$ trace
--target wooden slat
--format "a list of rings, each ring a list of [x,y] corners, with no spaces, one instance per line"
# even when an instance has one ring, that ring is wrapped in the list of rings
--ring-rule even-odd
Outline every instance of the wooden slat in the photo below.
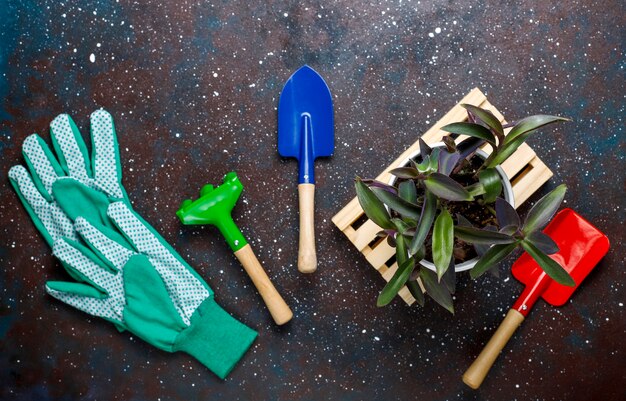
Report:
[[[366,258],[371,265],[375,268],[378,269],[388,261],[395,253],[395,248],[391,247],[386,241],[382,241],[379,245],[366,255]]]
[[[371,220],[367,220],[362,226],[358,228],[355,232],[354,238],[351,240],[356,247],[360,251],[371,242],[375,238],[377,233],[382,230],[382,229]]]
[[[387,261],[395,254],[395,248],[388,245],[387,241],[375,242],[377,232],[381,230],[376,224],[368,220],[355,230],[352,226],[364,213],[356,197],[332,218],[333,223],[339,228],[365,257],[368,262],[388,281],[393,275],[397,269],[397,262],[390,266],[386,265]],[[552,173],[527,144],[524,144],[501,165],[509,178],[515,177],[512,183],[516,207],[523,203],[551,177]],[[441,131],[441,127],[453,122],[466,121],[467,114],[465,110],[460,104],[465,103],[481,107],[491,111],[502,123],[506,123],[504,117],[486,98],[480,90],[474,89],[467,95],[442,118],[421,136],[424,141],[430,144],[441,141],[446,132]],[[419,142],[416,141],[389,165],[376,179],[386,183],[391,177],[389,171],[403,163],[413,154],[419,150]],[[409,305],[416,301],[404,286],[399,293],[400,297]],[[489,153],[492,148],[488,145],[484,145],[482,149]],[[464,138],[460,137],[455,141],[459,142]],[[509,132],[510,128],[505,130],[505,135]],[[373,248],[369,246],[374,243]]]
[[[513,186],[515,202],[516,206],[520,205],[523,203],[533,194],[546,182],[553,176],[552,171],[536,156],[528,163],[532,168],[525,174],[516,179],[516,185]]]

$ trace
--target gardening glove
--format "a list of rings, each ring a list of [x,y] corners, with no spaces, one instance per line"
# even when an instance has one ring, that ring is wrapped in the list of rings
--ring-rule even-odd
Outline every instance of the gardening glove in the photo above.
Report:
[[[23,145],[23,154],[28,170],[21,165],[13,166],[9,172],[10,181],[35,225],[51,247],[57,239],[64,237],[77,240],[72,221],[79,215],[113,228],[106,214],[107,207],[112,202],[122,200],[129,203],[126,193],[121,184],[121,169],[118,149],[113,120],[110,114],[103,110],[96,110],[91,116],[92,159],[89,158],[85,143],[72,119],[66,114],[58,115],[50,125],[52,143],[58,158],[52,152],[43,139],[36,134],[27,137]]]
[[[69,239],[61,238],[54,243],[53,253],[83,279],[84,283],[51,281],[46,284],[46,290],[54,297],[85,312],[114,322],[156,347],[169,352],[182,351],[192,355],[221,378],[225,378],[256,338],[256,332],[239,322],[223,310],[213,299],[213,292],[197,273],[189,267],[153,229],[122,202],[114,202],[108,208],[107,215],[131,246],[122,245],[112,238],[110,229],[91,222],[80,216],[75,221],[76,232],[86,242],[86,247]]]
[[[132,211],[126,194],[121,184],[121,167],[112,117],[105,110],[98,110],[91,115],[92,131],[93,165],[89,162],[85,145],[73,121],[66,115],[59,115],[51,125],[53,144],[58,156],[58,161],[42,139],[35,135],[28,136],[23,146],[24,156],[31,173],[21,166],[15,166],[8,172],[11,182],[36,226],[50,245],[66,249],[69,244],[73,252],[59,252],[64,256],[59,258],[70,275],[77,280],[89,283],[57,283],[46,287],[53,296],[62,295],[65,302],[113,322],[121,330],[128,329],[157,347],[171,351],[182,350],[195,356],[220,377],[224,377],[253,341],[256,333],[229,316],[214,302],[210,288],[150,226]],[[107,213],[113,203],[120,205],[143,225],[141,230],[152,233],[151,242],[158,241],[161,245],[158,249],[167,251],[166,263],[161,262],[159,274],[168,282],[172,277],[185,279],[175,286],[179,291],[170,291],[174,301],[170,304],[151,299],[149,311],[158,318],[146,314],[144,324],[127,324],[125,309],[120,307],[128,299],[119,291],[119,285],[104,287],[95,284],[94,278],[78,270],[68,255],[117,270],[103,252],[83,244],[77,229],[82,224],[73,224],[72,220],[88,221],[109,239],[108,246],[118,251],[122,248],[139,251],[119,230]],[[137,287],[137,272],[151,278],[148,265],[155,271],[157,262],[139,263],[143,268],[132,268],[130,284],[124,283],[123,287]],[[189,284],[189,277],[195,277],[193,288],[205,288],[200,294],[203,302],[188,302],[184,290]],[[182,338],[168,344],[155,334],[163,335],[166,331],[163,327],[178,329]],[[161,306],[171,309],[172,305],[179,314],[179,321],[166,313],[162,318],[156,313]],[[222,353],[214,354],[214,341],[220,342],[219,331],[224,330],[229,341],[218,347]],[[112,309],[90,309],[96,305],[104,305],[100,300],[106,300],[109,305],[117,305],[117,314],[111,314]],[[206,354],[198,352],[199,338],[206,338]],[[212,331],[204,329],[212,318],[216,327]],[[157,330],[142,333],[141,327],[152,327]],[[180,274],[181,265],[189,274]],[[129,294],[138,294],[136,289]],[[107,284],[113,283],[108,277]],[[216,334],[212,340],[210,333]],[[185,326],[180,326],[180,319]]]

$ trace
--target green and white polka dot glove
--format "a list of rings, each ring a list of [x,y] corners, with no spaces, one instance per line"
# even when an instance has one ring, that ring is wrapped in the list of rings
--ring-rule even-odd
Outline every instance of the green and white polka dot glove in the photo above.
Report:
[[[116,323],[158,348],[169,352],[182,351],[192,355],[221,378],[227,375],[251,345],[256,337],[256,332],[234,319],[215,302],[210,287],[171,248],[155,231],[123,202],[116,202],[109,205],[107,214],[131,247],[122,245],[110,236],[111,230],[78,217],[75,222],[76,231],[86,244],[90,252],[86,252],[85,246],[67,239],[60,239],[55,242],[53,249],[55,255],[74,271],[74,275],[80,276],[85,283],[67,282],[48,282],[45,287],[52,296],[89,314],[101,317]]]
[[[156,347],[170,352],[181,351],[189,353],[223,379],[256,339],[256,332],[234,319],[214,301],[213,292],[206,283],[154,229],[131,209],[126,193],[121,185],[121,170],[117,142],[112,118],[105,110],[98,110],[91,115],[91,126],[93,157],[89,159],[86,147],[75,125],[68,115],[60,115],[51,124],[52,143],[57,154],[58,160],[42,139],[36,135],[28,136],[23,146],[23,152],[29,171],[21,166],[14,166],[9,172],[9,178],[31,218],[66,269],[79,282],[48,282],[45,289],[55,298],[90,314],[113,322],[118,328],[128,330]]]
[[[24,141],[22,149],[28,170],[21,165],[13,166],[8,173],[12,184],[34,223],[50,246],[61,237],[77,239],[72,222],[78,216],[82,216],[94,221],[98,221],[107,226],[112,226],[106,215],[107,206],[112,202],[122,200],[128,202],[127,195],[121,184],[121,167],[117,142],[113,120],[110,114],[104,110],[96,110],[91,116],[92,159],[90,159],[84,142],[75,124],[69,115],[63,114],[56,117],[50,125],[52,144],[58,158],[52,152],[44,140],[36,134],[31,135]]]

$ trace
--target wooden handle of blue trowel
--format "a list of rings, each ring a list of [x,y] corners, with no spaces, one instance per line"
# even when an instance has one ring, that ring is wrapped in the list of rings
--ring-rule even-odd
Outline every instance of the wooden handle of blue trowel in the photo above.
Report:
[[[308,183],[298,184],[299,200],[300,230],[299,239],[298,270],[303,273],[311,273],[315,271],[317,267],[317,262],[315,244],[314,215],[314,202],[315,184]]]
[[[293,315],[292,311],[278,292],[270,280],[268,276],[258,260],[249,244],[247,244],[234,253],[253,282],[259,293],[263,299],[275,322],[279,325],[285,324],[292,319]]]

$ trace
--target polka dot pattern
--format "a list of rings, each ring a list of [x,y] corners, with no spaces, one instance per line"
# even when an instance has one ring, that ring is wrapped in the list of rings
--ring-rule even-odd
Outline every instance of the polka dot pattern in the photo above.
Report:
[[[61,114],[55,118],[51,124],[51,128],[52,134],[61,151],[66,162],[69,175],[70,176],[82,182],[87,183],[91,180],[87,172],[86,159],[79,146],[70,123],[70,117],[66,114]]]
[[[22,149],[25,157],[27,157],[30,163],[34,168],[48,195],[52,198],[52,185],[58,177],[48,157],[44,151],[42,143],[38,135],[34,134],[27,137],[23,144]]]
[[[74,302],[73,306],[88,313],[98,316],[102,316],[107,313],[107,317],[112,318],[109,312],[112,310],[118,315],[116,320],[123,321],[122,315],[125,304],[125,293],[123,283],[123,275],[120,273],[112,273],[104,266],[100,266],[84,254],[81,250],[76,248],[63,239],[54,243],[53,252],[55,256],[73,268],[86,278],[87,281],[104,290],[109,296],[104,299],[108,304],[105,308],[100,302],[92,303],[92,298],[70,293],[62,293],[58,291],[57,298],[65,302],[68,297]],[[77,296],[83,299],[82,302],[75,298]],[[101,310],[93,309],[97,307],[104,308]]]
[[[53,242],[58,239],[64,237],[77,240],[78,238],[71,221],[58,205],[56,202],[50,202],[46,200],[35,186],[29,173],[23,166],[18,165],[11,168],[9,172],[9,178],[15,182],[28,207],[32,210],[35,215],[31,217],[40,221],[47,233]]]
[[[176,256],[168,249],[162,243],[134,214],[124,202],[116,202],[109,205],[108,214],[115,222],[120,229],[133,243],[138,250],[148,258],[162,278],[170,296],[183,321],[189,325],[192,314],[205,299],[211,295],[207,287],[190,272],[191,268],[182,264]]]
[[[121,178],[118,162],[117,151],[117,146],[112,116],[107,111],[100,109],[91,114],[91,127],[94,156],[94,172],[95,180],[99,188],[113,197],[120,199],[124,197],[123,192],[119,184],[118,173]]]
[[[106,236],[82,217],[78,217],[75,223],[75,227],[78,233],[94,248],[99,251],[106,260],[110,262],[112,266],[121,271],[123,267],[134,254],[132,251],[112,240]]]

